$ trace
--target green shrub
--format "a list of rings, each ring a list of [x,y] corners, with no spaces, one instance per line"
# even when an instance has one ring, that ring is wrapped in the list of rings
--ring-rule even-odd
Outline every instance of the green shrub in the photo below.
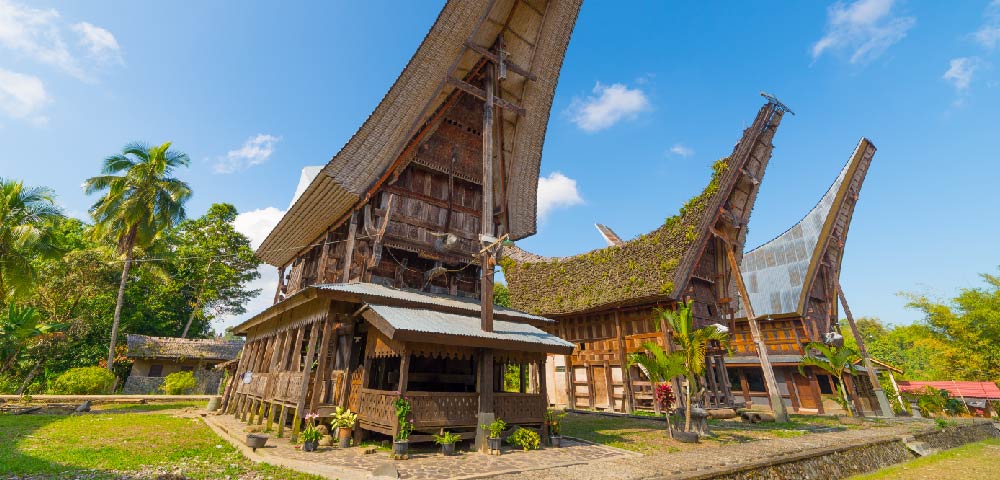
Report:
[[[0,394],[14,394],[20,386],[18,381],[15,377],[6,375],[0,375]]]
[[[507,438],[508,443],[514,446],[520,447],[524,450],[535,449],[539,448],[540,444],[540,437],[538,433],[532,430],[519,427],[516,431]]]
[[[191,393],[195,389],[197,382],[192,372],[186,371],[181,371],[170,374],[166,376],[162,385],[161,390],[168,395],[182,395]]]
[[[70,369],[57,377],[51,384],[49,393],[56,394],[78,395],[93,394],[109,394],[114,385],[115,377],[110,371],[100,367],[83,367]]]

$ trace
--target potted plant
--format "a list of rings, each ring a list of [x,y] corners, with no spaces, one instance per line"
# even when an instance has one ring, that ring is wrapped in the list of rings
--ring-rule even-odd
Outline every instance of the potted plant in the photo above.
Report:
[[[405,459],[407,456],[409,436],[413,428],[413,420],[408,418],[412,410],[412,406],[409,400],[404,397],[399,397],[393,403],[398,423],[398,429],[393,444],[393,457],[399,459]]]
[[[333,425],[338,428],[339,448],[345,448],[350,447],[352,432],[357,420],[358,416],[350,410],[337,406],[333,416]]]
[[[316,450],[323,433],[316,427],[316,421],[319,415],[315,413],[310,413],[305,416],[306,426],[301,435],[303,442],[302,451],[311,452]]]
[[[500,453],[501,444],[501,436],[503,432],[507,427],[506,421],[499,418],[489,424],[484,424],[480,426],[489,433],[487,440],[489,450]]]
[[[561,448],[561,425],[560,420],[567,415],[561,412],[550,411],[546,411],[545,420],[548,427],[548,433],[551,446],[557,448]]]
[[[461,435],[452,433],[444,430],[441,435],[432,435],[436,444],[441,445],[442,449],[442,454],[446,456],[452,456],[455,452],[455,445],[457,441],[461,440]]]

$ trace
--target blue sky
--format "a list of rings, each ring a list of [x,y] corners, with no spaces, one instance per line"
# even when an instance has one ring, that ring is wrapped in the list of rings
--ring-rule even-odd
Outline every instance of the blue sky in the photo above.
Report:
[[[896,292],[915,291],[943,297],[979,284],[977,272],[995,271],[1000,262],[996,185],[1000,177],[1000,1],[934,2],[863,0],[856,2],[654,2],[627,4],[593,1],[584,4],[564,64],[549,125],[542,165],[545,212],[537,235],[519,244],[544,255],[569,255],[604,245],[592,223],[605,222],[626,239],[653,229],[706,184],[712,160],[727,155],[762,103],[759,90],[775,93],[796,112],[782,123],[751,222],[748,249],[767,241],[800,219],[826,190],[862,135],[871,138],[879,149],[863,189],[850,233],[841,280],[854,312],[901,324],[919,318]],[[406,63],[440,10],[441,2],[68,2],[0,0],[0,175],[54,188],[67,213],[82,217],[93,200],[83,195],[79,184],[98,171],[101,159],[131,140],[169,141],[192,157],[192,167],[179,173],[195,189],[188,214],[201,215],[212,202],[233,202],[242,213],[239,227],[259,241],[288,205],[303,167],[327,162],[366,118]],[[259,282],[267,290],[251,311],[269,303],[271,275]]]

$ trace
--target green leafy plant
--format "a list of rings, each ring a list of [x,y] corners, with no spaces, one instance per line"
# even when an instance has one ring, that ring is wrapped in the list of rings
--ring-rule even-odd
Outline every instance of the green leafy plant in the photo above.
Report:
[[[809,342],[804,350],[808,353],[803,357],[798,369],[800,373],[806,377],[805,366],[811,366],[816,367],[828,373],[836,378],[840,387],[838,401],[851,417],[853,413],[844,382],[844,376],[859,358],[858,354],[849,348],[832,346],[817,342]]]
[[[393,403],[399,427],[395,439],[400,442],[408,441],[410,435],[413,429],[413,420],[408,418],[412,410],[412,406],[410,401],[404,397],[398,397]]]
[[[935,424],[938,429],[942,429],[953,426],[957,425],[957,421],[940,418],[935,418]]]
[[[507,427],[507,423],[499,418],[489,424],[482,424],[481,428],[489,432],[489,438],[500,438],[504,431]]]
[[[526,451],[532,449],[537,449],[540,445],[540,437],[538,433],[532,430],[519,427],[518,429],[507,438],[507,442],[511,445],[519,447]]]
[[[160,387],[162,391],[168,395],[183,395],[192,393],[197,385],[197,381],[192,372],[188,371],[182,371],[169,374],[165,378],[163,383]]]
[[[439,445],[453,444],[461,440],[461,435],[459,434],[452,433],[448,431],[444,431],[441,435],[432,435],[435,443]]]
[[[110,371],[97,367],[82,367],[68,370],[55,379],[51,384],[50,393],[55,394],[81,395],[90,394],[105,394],[110,393],[115,381],[115,377]]]
[[[353,429],[357,421],[358,415],[350,410],[337,406],[332,417],[333,419],[333,426],[336,427],[349,429]]]
[[[545,414],[545,421],[548,426],[548,432],[550,436],[561,436],[561,421],[566,415],[566,413],[547,410]]]
[[[318,418],[318,414],[314,413],[310,413],[305,416],[306,425],[300,436],[304,442],[318,442],[323,436],[317,426],[316,422]]]

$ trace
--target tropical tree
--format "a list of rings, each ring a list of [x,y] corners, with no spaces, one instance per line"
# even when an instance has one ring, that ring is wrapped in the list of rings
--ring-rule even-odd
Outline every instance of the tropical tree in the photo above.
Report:
[[[828,373],[836,378],[840,387],[840,402],[849,415],[854,415],[852,410],[843,379],[844,375],[860,358],[858,354],[849,348],[833,346],[818,342],[807,343],[805,350],[807,354],[803,357],[798,369],[802,375],[806,377],[805,366],[811,366],[816,367]]]
[[[120,153],[107,157],[104,161],[102,175],[89,178],[84,184],[85,193],[89,194],[104,192],[103,196],[89,210],[95,221],[94,235],[114,238],[124,260],[113,319],[108,358],[108,370],[112,368],[126,286],[135,248],[150,245],[162,232],[183,220],[185,216],[184,204],[191,194],[191,190],[186,183],[171,176],[175,168],[189,165],[190,159],[185,153],[169,150],[171,142],[153,147],[139,143],[132,143],[125,146]]]
[[[678,348],[676,352],[680,354],[683,360],[684,374],[687,380],[685,390],[685,431],[691,431],[691,413],[692,395],[701,393],[700,378],[704,375],[706,367],[706,358],[709,346],[713,342],[717,342],[723,347],[728,348],[729,334],[715,325],[711,325],[695,330],[692,310],[693,300],[680,302],[676,311],[665,309],[656,309],[657,316],[664,321],[670,330],[672,337]]]
[[[673,379],[686,373],[684,362],[685,358],[682,352],[673,352],[668,354],[657,342],[648,341],[641,344],[646,353],[633,352],[629,354],[627,359],[629,367],[636,365],[646,375],[653,387],[654,395],[664,385],[668,385]],[[666,419],[669,432],[671,430],[669,404]],[[654,397],[654,409],[659,410],[661,405]]]
[[[48,223],[63,216],[55,204],[53,190],[43,187],[24,187],[23,182],[0,178],[0,307],[5,306],[10,299],[28,289],[32,284],[35,277],[31,259],[38,254],[50,251],[45,233]]]
[[[260,264],[251,247],[249,238],[236,230],[233,223],[237,216],[237,210],[233,205],[221,203],[212,205],[204,216],[197,219],[184,221],[169,235],[170,245],[175,257],[176,276],[185,280],[184,286],[190,303],[190,312],[180,337],[187,338],[196,317],[204,321],[198,331],[204,330],[208,320],[216,316],[225,314],[238,315],[245,313],[245,304],[260,293],[259,289],[247,289],[247,285],[261,276],[256,269]]]
[[[43,323],[36,309],[29,307],[20,307],[14,304],[10,304],[5,312],[0,315],[0,373],[3,373],[12,367],[21,353],[33,339],[43,336],[51,330],[50,326]]]

